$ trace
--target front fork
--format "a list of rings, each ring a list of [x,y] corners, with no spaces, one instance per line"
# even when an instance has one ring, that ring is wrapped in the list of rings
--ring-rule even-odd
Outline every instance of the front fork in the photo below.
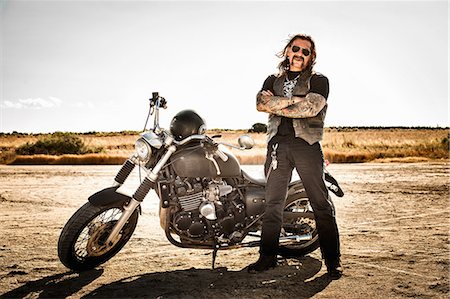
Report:
[[[134,211],[141,203],[150,190],[152,189],[160,171],[167,162],[172,154],[176,151],[176,147],[172,145],[154,167],[147,175],[133,195],[129,203],[123,207],[124,210],[116,224],[114,226],[106,241],[106,246],[113,246],[114,242],[118,237],[120,232]],[[122,185],[137,163],[136,159],[132,158],[125,162],[115,179],[115,185],[118,186]]]

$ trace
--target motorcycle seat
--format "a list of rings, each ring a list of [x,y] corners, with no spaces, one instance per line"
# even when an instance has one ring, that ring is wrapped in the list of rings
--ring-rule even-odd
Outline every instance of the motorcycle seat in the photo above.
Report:
[[[255,175],[251,175],[243,170],[241,170],[242,174],[243,174],[244,178],[255,184],[263,186],[265,186],[267,181],[265,176],[263,172],[259,175],[257,176]]]
[[[255,175],[256,174],[251,174],[241,169],[242,175],[243,173],[244,178],[257,185],[264,186],[266,185],[267,181],[264,172],[259,172]],[[294,184],[295,184],[301,180],[297,173],[296,172],[292,175],[289,185],[290,186]]]

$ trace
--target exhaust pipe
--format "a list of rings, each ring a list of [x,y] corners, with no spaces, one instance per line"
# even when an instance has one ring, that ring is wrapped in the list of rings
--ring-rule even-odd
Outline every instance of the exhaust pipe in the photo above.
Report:
[[[307,234],[303,235],[299,235],[284,237],[280,237],[279,240],[280,243],[285,242],[293,242],[291,241],[297,242],[304,241],[308,241],[312,240],[312,234]]]

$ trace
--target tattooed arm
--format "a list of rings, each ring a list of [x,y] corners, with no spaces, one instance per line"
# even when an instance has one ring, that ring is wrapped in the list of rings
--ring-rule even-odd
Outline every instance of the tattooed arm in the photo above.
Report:
[[[311,86],[310,91],[305,97],[298,96],[294,96],[291,98],[278,96],[274,96],[272,85],[276,77],[269,77],[264,84],[262,91],[259,92],[257,96],[257,109],[260,111],[290,118],[304,118],[316,116],[326,105],[326,101],[329,91],[329,86],[328,79],[323,75],[315,74],[311,79]],[[269,79],[273,79],[270,83]]]
[[[277,77],[274,75],[270,75],[264,82],[263,86],[261,90],[257,95],[256,107],[258,111],[263,112],[274,113],[271,111],[277,111],[287,107],[293,104],[294,102],[286,97],[276,96],[273,88],[274,83]]]
[[[304,118],[316,116],[324,107],[326,104],[326,99],[322,95],[314,93],[310,93],[304,97],[299,97],[295,96],[291,98],[285,97],[275,96],[269,91],[260,91],[257,96],[257,111],[266,112],[281,116],[292,118]]]
[[[311,77],[309,93],[304,97],[300,97],[294,96],[295,103],[274,113],[278,115],[293,118],[302,118],[313,117],[317,115],[327,104],[326,102],[329,94],[329,83],[328,79],[324,75],[316,73]]]
[[[322,95],[315,93],[309,93],[304,97],[298,97],[296,96],[292,97],[293,104],[281,109],[270,112],[276,115],[281,116],[292,118],[306,118],[315,116],[325,107],[326,103],[326,99]]]
[[[275,96],[273,94],[270,90],[261,90],[257,95],[257,110],[261,112],[266,112],[276,114],[276,112],[286,108],[294,104],[296,102],[292,99],[287,97]]]

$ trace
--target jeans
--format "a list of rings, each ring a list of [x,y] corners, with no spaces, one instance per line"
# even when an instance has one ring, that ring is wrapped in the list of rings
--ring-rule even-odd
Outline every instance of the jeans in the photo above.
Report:
[[[265,213],[263,217],[260,251],[261,255],[276,255],[278,250],[280,233],[282,224],[282,217],[289,184],[293,170],[295,167],[301,179],[313,210],[319,237],[320,246],[323,258],[329,260],[339,258],[340,254],[340,249],[339,234],[336,221],[334,207],[329,196],[324,180],[323,165],[324,160],[321,146],[319,142],[315,143],[312,146],[302,139],[298,138],[283,136],[274,136],[268,144],[268,150],[265,165],[265,173],[268,174],[265,199],[266,199]],[[276,151],[277,169],[270,169],[272,160],[271,155],[274,144],[278,144]]]

